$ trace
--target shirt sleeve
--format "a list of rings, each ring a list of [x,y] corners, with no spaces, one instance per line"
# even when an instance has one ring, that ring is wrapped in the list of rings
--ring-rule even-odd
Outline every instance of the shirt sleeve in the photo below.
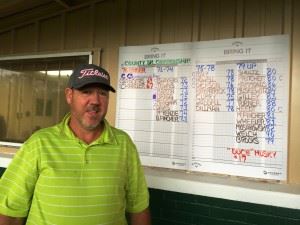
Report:
[[[128,152],[128,162],[127,160],[128,167],[128,171],[127,196],[127,200],[126,211],[130,213],[137,213],[142,211],[148,207],[149,205],[149,194],[147,185],[144,174],[143,168],[141,164],[137,150],[135,146],[132,142],[131,140],[130,140]]]
[[[0,180],[0,214],[15,217],[26,217],[30,208],[33,193],[38,176],[39,158],[40,158],[36,149],[33,144],[28,143],[24,143],[20,149],[16,154],[6,170]]]

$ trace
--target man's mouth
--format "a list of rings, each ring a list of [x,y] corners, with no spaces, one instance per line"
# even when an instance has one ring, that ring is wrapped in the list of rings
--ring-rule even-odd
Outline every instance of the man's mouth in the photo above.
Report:
[[[93,107],[89,108],[85,111],[90,115],[95,115],[100,111],[99,108]]]
[[[95,111],[88,111],[87,113],[90,115],[95,115],[99,112]]]

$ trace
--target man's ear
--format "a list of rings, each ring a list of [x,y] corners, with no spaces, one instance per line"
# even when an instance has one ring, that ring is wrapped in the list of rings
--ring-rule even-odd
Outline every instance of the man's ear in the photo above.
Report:
[[[73,90],[70,88],[66,88],[65,91],[65,97],[68,104],[71,104],[72,100]]]

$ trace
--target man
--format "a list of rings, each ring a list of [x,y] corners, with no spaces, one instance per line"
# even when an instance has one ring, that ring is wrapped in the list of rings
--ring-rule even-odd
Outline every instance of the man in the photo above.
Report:
[[[110,84],[109,73],[102,68],[92,64],[82,65],[75,69],[70,77],[68,86],[65,91],[66,100],[70,107],[70,112],[61,123],[49,128],[42,129],[34,133],[22,146],[5,172],[0,182],[0,225],[17,225],[24,224],[47,225],[96,225],[100,224],[123,225],[127,224],[125,212],[129,213],[130,225],[150,225],[150,217],[148,208],[149,196],[143,172],[135,146],[127,134],[121,130],[111,127],[105,119],[108,107],[109,97],[109,91],[116,92]]]

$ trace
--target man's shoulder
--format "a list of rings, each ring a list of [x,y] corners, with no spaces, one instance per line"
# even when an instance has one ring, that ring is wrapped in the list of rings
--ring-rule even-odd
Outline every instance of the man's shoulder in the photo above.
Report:
[[[110,126],[110,127],[114,134],[127,135],[127,133],[123,130],[119,128],[112,126]]]
[[[108,125],[108,130],[109,136],[114,137],[117,143],[125,142],[128,143],[132,143],[132,140],[130,136],[125,130],[115,127],[111,125]]]
[[[130,138],[129,134],[124,130],[113,126],[110,126],[110,128],[114,135],[120,137]]]
[[[61,130],[58,124],[57,125],[49,126],[51,127],[42,128],[34,132],[28,140],[29,142],[33,140],[47,138],[52,138],[59,137],[61,132],[59,131]]]
[[[41,149],[42,146],[48,145],[52,144],[50,145],[56,144],[61,142],[61,136],[58,127],[55,125],[53,126],[45,128],[42,128],[36,131],[24,142],[22,146],[22,150],[30,151],[34,151],[38,149]]]

